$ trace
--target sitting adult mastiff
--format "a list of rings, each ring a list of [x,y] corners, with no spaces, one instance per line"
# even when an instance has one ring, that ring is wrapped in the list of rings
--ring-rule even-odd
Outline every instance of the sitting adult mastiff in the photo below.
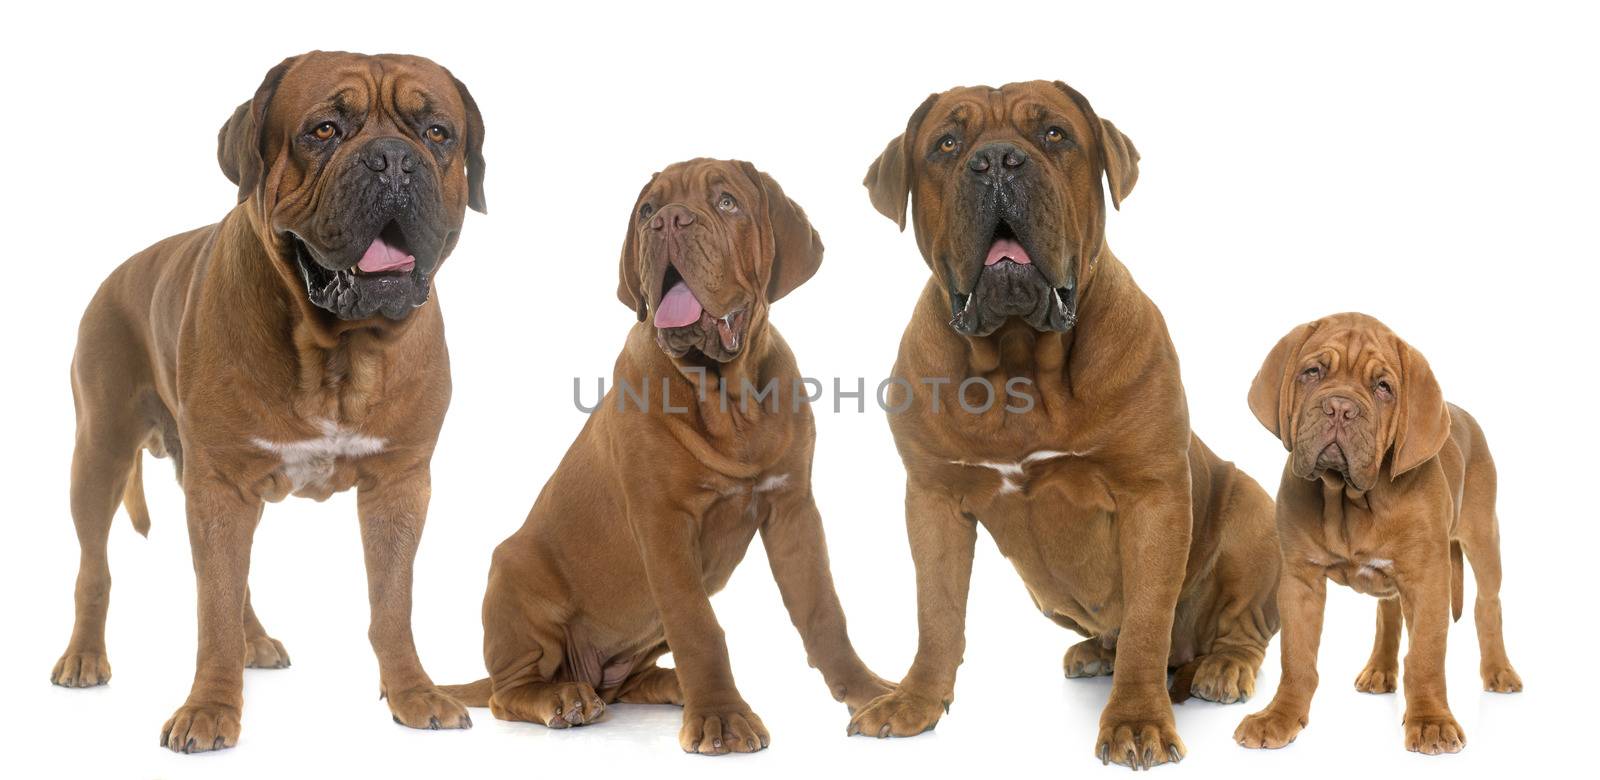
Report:
[[[381,687],[396,721],[415,728],[470,727],[465,708],[435,687],[417,659],[410,623],[412,565],[430,494],[429,464],[451,391],[440,305],[429,296],[431,279],[457,243],[466,208],[484,211],[483,121],[469,91],[444,68],[422,57],[313,52],[277,64],[220,130],[217,155],[225,175],[238,186],[237,203],[219,223],[164,239],[122,263],[103,283],[83,316],[71,373],[77,416],[70,505],[82,550],[73,634],[51,677],[57,685],[88,688],[110,678],[104,635],[110,580],[105,549],[119,498],[141,534],[150,526],[141,483],[141,451],[172,456],[185,494],[198,600],[198,655],[190,697],[161,730],[161,744],[177,752],[231,748],[239,737],[244,667],[288,667],[285,647],[266,633],[251,606],[247,582],[252,538],[265,504],[291,494],[318,499],[356,487],[371,606],[370,639],[378,659]]]
[[[1283,617],[1282,678],[1271,704],[1241,722],[1234,737],[1246,748],[1279,748],[1291,743],[1306,724],[1318,677],[1316,668],[1327,579],[1379,598],[1376,636],[1370,659],[1355,681],[1356,690],[1375,694],[1394,693],[1400,675],[1398,652],[1403,621],[1409,644],[1405,662],[1404,744],[1408,750],[1433,755],[1460,751],[1466,735],[1448,708],[1445,679],[1445,645],[1450,623],[1461,616],[1464,594],[1464,557],[1470,561],[1477,585],[1475,617],[1484,690],[1505,693],[1520,691],[1523,683],[1507,657],[1501,627],[1499,529],[1495,510],[1496,470],[1482,429],[1464,410],[1447,402],[1425,357],[1372,316],[1347,312],[1302,324],[1283,337],[1268,355],[1248,392],[1251,411],[1289,452],[1278,494],[1277,521],[1284,561],[1279,596]]]
[[[1271,500],[1253,480],[1215,455],[1191,432],[1178,361],[1160,313],[1104,243],[1104,184],[1117,206],[1137,179],[1138,154],[1130,140],[1065,83],[1039,81],[953,90],[927,97],[864,178],[875,208],[904,228],[909,198],[918,247],[932,271],[901,341],[889,402],[891,428],[907,471],[906,519],[916,571],[920,638],[915,660],[897,690],[855,712],[849,731],[874,736],[910,736],[933,727],[952,701],[956,670],[963,657],[965,612],[977,525],[981,522],[1018,572],[1043,615],[1088,638],[1065,652],[1067,677],[1114,676],[1092,750],[1102,761],[1142,767],[1181,760],[1186,748],[1175,730],[1167,679],[1177,669],[1171,695],[1231,702],[1247,699],[1277,620],[1274,597],[1278,565]]]
[[[621,253],[618,298],[639,316],[615,364],[612,385],[540,493],[523,526],[495,550],[483,605],[484,655],[490,678],[450,689],[473,706],[489,706],[496,717],[564,728],[594,723],[612,702],[682,705],[685,709],[679,739],[683,751],[711,755],[755,751],[769,746],[769,732],[735,687],[723,633],[708,598],[726,584],[758,530],[779,589],[808,654],[835,698],[854,708],[891,689],[862,663],[852,647],[831,578],[821,522],[810,485],[815,426],[807,398],[793,394],[801,376],[792,353],[768,318],[769,306],[812,277],[822,260],[823,245],[803,212],[768,175],[746,162],[698,159],[674,164],[652,177],[634,203]],[[670,650],[677,668],[661,668],[655,661]]]

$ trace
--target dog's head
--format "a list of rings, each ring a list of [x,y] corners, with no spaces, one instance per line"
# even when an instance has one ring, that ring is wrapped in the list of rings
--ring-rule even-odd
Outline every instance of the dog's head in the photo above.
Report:
[[[1436,456],[1450,436],[1450,416],[1437,381],[1424,357],[1373,317],[1348,312],[1300,325],[1277,343],[1255,378],[1249,394],[1249,406],[1259,421],[1290,450],[1293,474],[1313,480],[1335,470],[1358,492],[1374,487],[1386,459],[1393,480]]]
[[[674,359],[701,356],[724,364],[740,355],[748,343],[750,331],[763,325],[768,305],[782,298],[812,276],[820,264],[824,246],[800,207],[787,197],[774,179],[747,162],[697,159],[674,164],[654,175],[641,191],[631,213],[620,259],[618,298],[643,320],[652,322],[659,346]]]
[[[911,116],[904,133],[891,141],[863,180],[875,208],[904,229],[909,199],[918,243],[925,259],[950,296],[953,328],[966,335],[987,336],[1012,316],[1042,331],[1067,331],[1076,321],[1078,290],[1102,244],[1105,218],[1103,184],[1118,208],[1137,180],[1138,153],[1131,142],[1108,121],[1100,119],[1083,96],[1062,82],[1037,81],[990,87],[962,87],[929,96]]]
[[[269,71],[252,99],[239,106],[219,132],[218,158],[225,175],[239,187],[239,202],[255,199],[269,245],[312,304],[346,321],[380,316],[397,321],[428,300],[431,276],[455,246],[467,207],[484,212],[483,120],[468,89],[444,68],[422,57],[313,52],[287,59]]]

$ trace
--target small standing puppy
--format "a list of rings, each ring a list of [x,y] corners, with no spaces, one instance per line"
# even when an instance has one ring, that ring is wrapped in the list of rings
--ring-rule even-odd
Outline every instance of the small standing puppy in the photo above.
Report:
[[[563,728],[595,722],[611,701],[684,705],[680,744],[685,751],[706,754],[753,752],[769,745],[769,733],[735,688],[724,638],[708,597],[723,587],[759,530],[780,590],[809,655],[835,697],[853,708],[891,689],[855,655],[830,575],[821,521],[809,486],[815,427],[809,405],[790,397],[800,376],[794,357],[767,317],[768,307],[813,276],[824,247],[800,207],[787,198],[774,180],[746,162],[697,159],[672,165],[650,179],[634,205],[621,255],[619,299],[640,317],[615,365],[613,384],[540,494],[523,527],[495,549],[483,611],[487,680],[448,689],[474,706],[489,706],[496,717]],[[677,669],[660,668],[655,661],[670,650]]]
[[[1466,737],[1447,706],[1444,673],[1446,638],[1450,622],[1462,614],[1464,553],[1471,562],[1477,585],[1475,613],[1485,691],[1520,692],[1523,684],[1507,658],[1501,628],[1499,536],[1495,511],[1496,472],[1481,428],[1463,409],[1447,404],[1424,357],[1372,316],[1346,312],[1299,326],[1277,343],[1256,376],[1248,397],[1251,410],[1290,452],[1277,497],[1277,526],[1284,561],[1278,595],[1283,626],[1281,683],[1269,707],[1243,720],[1234,737],[1244,747],[1279,748],[1291,742],[1305,725],[1318,676],[1316,666],[1327,579],[1380,598],[1374,649],[1355,686],[1368,693],[1395,692],[1402,619],[1410,638],[1405,667],[1405,744],[1408,750],[1431,754],[1458,752]]]
[[[220,129],[217,154],[222,170],[238,187],[238,203],[220,223],[165,239],[127,260],[103,283],[83,316],[71,373],[78,423],[71,482],[71,507],[82,551],[73,634],[51,680],[68,688],[101,685],[111,677],[103,635],[110,583],[105,544],[119,499],[142,534],[150,527],[139,473],[141,450],[173,457],[185,494],[199,605],[197,669],[189,699],[162,728],[161,743],[177,752],[231,748],[240,732],[243,668],[286,668],[289,655],[264,629],[251,608],[247,581],[252,537],[265,504],[291,494],[319,499],[356,486],[371,600],[370,640],[378,657],[381,683],[396,721],[417,728],[468,728],[467,710],[434,687],[417,658],[410,625],[412,565],[430,494],[429,463],[451,391],[441,312],[429,295],[431,278],[456,244],[466,207],[484,211],[483,121],[470,93],[446,69],[420,57],[314,52],[283,60]]]

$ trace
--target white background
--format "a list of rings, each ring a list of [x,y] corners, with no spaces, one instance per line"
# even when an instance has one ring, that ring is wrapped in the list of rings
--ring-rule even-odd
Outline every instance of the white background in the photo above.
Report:
[[[634,316],[614,299],[616,259],[632,198],[651,171],[691,155],[748,158],[773,175],[809,213],[829,249],[820,273],[772,313],[809,375],[884,378],[926,270],[911,238],[873,211],[859,182],[868,165],[930,90],[1040,78],[1070,81],[1143,152],[1139,185],[1108,225],[1109,243],[1164,313],[1181,356],[1194,427],[1211,446],[1273,490],[1285,454],[1246,410],[1245,391],[1267,349],[1296,322],[1351,308],[1377,315],[1427,354],[1449,397],[1481,420],[1500,466],[1507,647],[1528,688],[1516,696],[1481,694],[1470,614],[1451,632],[1448,684],[1470,744],[1458,757],[1424,758],[1402,750],[1399,697],[1358,695],[1351,685],[1370,648],[1374,601],[1331,588],[1312,724],[1288,750],[1248,752],[1230,741],[1239,718],[1262,707],[1279,679],[1276,641],[1251,703],[1223,707],[1195,700],[1176,710],[1190,758],[1169,773],[1473,773],[1589,764],[1594,581],[1593,356],[1585,348],[1596,286],[1595,19],[1574,7],[1358,4],[1303,11],[1275,3],[1230,8],[1066,2],[762,7],[673,3],[510,12],[460,1],[428,4],[208,3],[189,8],[14,9],[0,37],[4,94],[5,375],[4,538],[1,543],[0,773],[10,776],[207,777],[502,775],[967,775],[1022,769],[1040,777],[1101,771],[1091,745],[1109,681],[1063,681],[1059,656],[1076,638],[1040,617],[987,537],[980,541],[957,702],[935,732],[900,741],[844,737],[847,716],[806,664],[757,544],[716,604],[742,691],[773,732],[772,748],[753,757],[703,758],[679,753],[675,708],[616,706],[600,725],[561,733],[476,713],[473,731],[429,733],[395,726],[378,696],[353,495],[272,506],[257,536],[252,579],[255,607],[295,660],[289,671],[247,671],[244,735],[234,751],[179,757],[157,747],[158,728],[188,692],[195,647],[194,589],[180,495],[166,461],[146,463],[154,530],[144,541],[120,518],[112,530],[111,685],[88,691],[53,688],[46,679],[69,634],[77,548],[66,501],[73,421],[67,374],[77,320],[99,281],[122,259],[159,238],[221,218],[234,198],[214,159],[217,127],[281,57],[312,48],[416,52],[443,62],[470,86],[488,121],[488,217],[473,214],[436,287],[447,314],[456,395],[435,457],[433,510],[417,564],[415,625],[423,661],[440,683],[481,677],[479,605],[492,546],[514,529],[584,419],[572,404],[572,376],[606,376]],[[881,412],[833,414],[819,408],[815,485],[856,647],[881,675],[898,679],[915,649],[913,577],[901,512],[903,473]]]

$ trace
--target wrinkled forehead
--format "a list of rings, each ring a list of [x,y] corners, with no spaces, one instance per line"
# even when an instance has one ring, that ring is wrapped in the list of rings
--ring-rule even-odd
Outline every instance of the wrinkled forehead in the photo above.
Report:
[[[1088,118],[1074,101],[1050,82],[1034,81],[1007,84],[1001,87],[977,86],[955,88],[940,95],[921,124],[919,135],[924,139],[941,136],[953,128],[960,129],[972,137],[990,130],[1011,130],[1030,129],[1047,122],[1068,128],[1081,139],[1092,135]]]
[[[405,55],[370,55],[318,52],[303,56],[285,74],[274,95],[273,105],[300,112],[321,108],[333,108],[350,115],[366,115],[381,107],[391,107],[404,115],[440,114],[457,117],[465,116],[465,107],[452,79],[443,68],[424,58]]]
[[[1322,324],[1302,351],[1302,362],[1316,360],[1326,364],[1330,374],[1345,372],[1360,378],[1370,378],[1380,373],[1398,371],[1399,361],[1397,339],[1393,333],[1381,325],[1366,319],[1335,318]]]
[[[703,200],[725,192],[731,193],[742,202],[753,202],[754,192],[753,184],[742,168],[730,161],[716,160],[694,160],[671,165],[659,173],[644,195],[645,199],[660,201],[664,203]]]

